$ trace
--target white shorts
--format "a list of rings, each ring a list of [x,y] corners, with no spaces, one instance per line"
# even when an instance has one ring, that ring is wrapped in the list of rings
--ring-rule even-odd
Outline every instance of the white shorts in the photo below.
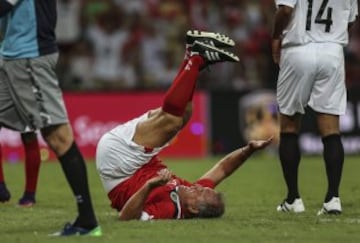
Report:
[[[282,49],[280,65],[280,71],[277,86],[277,100],[281,114],[290,115],[297,113],[305,114],[305,106],[309,105],[316,112],[335,115],[341,115],[345,113],[347,100],[346,93],[343,46],[333,43],[311,43],[303,46],[290,47]]]
[[[102,136],[97,145],[96,158],[96,166],[106,192],[110,192],[117,185],[127,179],[132,175],[140,168],[147,163],[165,147],[155,148],[150,151],[132,141],[134,136],[136,127],[139,122],[147,119],[148,114],[146,112],[145,114],[116,127]]]

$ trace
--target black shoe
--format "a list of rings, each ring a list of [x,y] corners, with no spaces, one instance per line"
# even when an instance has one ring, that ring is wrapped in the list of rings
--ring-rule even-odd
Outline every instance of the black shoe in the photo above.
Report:
[[[80,227],[74,226],[74,225],[70,223],[66,223],[63,229],[60,231],[50,235],[51,236],[94,236],[99,237],[97,236],[102,236],[102,231],[100,226],[97,226],[91,229],[88,229]]]
[[[208,44],[202,42],[196,41],[195,41],[192,48],[191,49],[191,56],[195,55],[199,55],[203,57],[205,60],[207,65],[208,64],[213,64],[226,61],[231,62],[239,62],[239,58],[234,54],[232,53]]]
[[[35,193],[31,193],[25,192],[22,198],[20,198],[18,202],[18,206],[22,207],[27,208],[34,206],[34,205],[36,202],[35,197]]]
[[[233,40],[229,37],[223,34],[218,33],[210,32],[195,30],[188,30],[186,34],[186,44],[193,45],[195,41],[199,41],[213,46],[220,47],[233,47],[235,44],[234,40]]]
[[[11,195],[5,184],[6,183],[0,183],[0,202],[3,203],[8,202],[10,200],[11,196]]]

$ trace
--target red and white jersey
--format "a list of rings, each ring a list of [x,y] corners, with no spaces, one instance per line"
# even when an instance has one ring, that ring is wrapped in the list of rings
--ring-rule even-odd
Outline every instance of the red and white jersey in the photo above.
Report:
[[[277,6],[284,5],[294,8],[294,12],[288,27],[284,31],[284,37],[282,43],[283,47],[303,45],[312,42],[320,42],[318,43],[330,42],[337,43],[344,46],[348,44],[348,24],[355,21],[358,14],[358,5],[357,0],[275,0]]]
[[[184,211],[182,207],[177,192],[177,188],[181,185],[190,186],[194,184],[178,177],[174,176],[166,185],[155,188],[149,195],[146,200],[141,218],[141,220],[160,219],[179,219],[184,218]],[[156,155],[150,162],[146,164],[127,180],[118,185],[107,194],[111,202],[111,206],[119,211],[120,211],[130,197],[135,193],[151,178],[158,176],[157,172],[162,169],[167,168]],[[208,179],[203,179],[194,183],[206,187],[214,188],[214,183]]]

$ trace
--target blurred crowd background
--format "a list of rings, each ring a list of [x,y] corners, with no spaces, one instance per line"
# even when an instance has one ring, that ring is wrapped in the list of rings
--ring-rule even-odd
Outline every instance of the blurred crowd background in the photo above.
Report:
[[[220,64],[202,74],[199,84],[200,89],[215,90],[247,90],[255,88],[266,88],[275,89],[278,69],[271,60],[271,31],[275,9],[274,0],[58,0],[58,15],[57,36],[61,54],[58,67],[58,72],[63,90],[76,91],[163,89],[169,86],[184,55],[184,46],[185,34],[188,29],[196,29],[223,32],[235,39],[236,45],[234,51],[241,59],[241,64]],[[345,49],[347,65],[347,83],[348,89],[360,85],[360,23],[353,28],[350,45]]]

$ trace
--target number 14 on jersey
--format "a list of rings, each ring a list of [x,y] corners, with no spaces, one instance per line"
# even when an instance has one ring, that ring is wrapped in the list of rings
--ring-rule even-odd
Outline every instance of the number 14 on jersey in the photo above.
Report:
[[[328,8],[328,4],[329,0],[323,0],[315,18],[315,24],[321,24],[325,25],[325,32],[330,32],[331,27],[333,23],[332,18],[332,14],[333,8],[329,7]],[[306,24],[306,30],[309,31],[311,30],[312,24],[313,4],[313,0],[308,0],[308,6]],[[323,15],[326,10],[326,17],[325,19]]]

